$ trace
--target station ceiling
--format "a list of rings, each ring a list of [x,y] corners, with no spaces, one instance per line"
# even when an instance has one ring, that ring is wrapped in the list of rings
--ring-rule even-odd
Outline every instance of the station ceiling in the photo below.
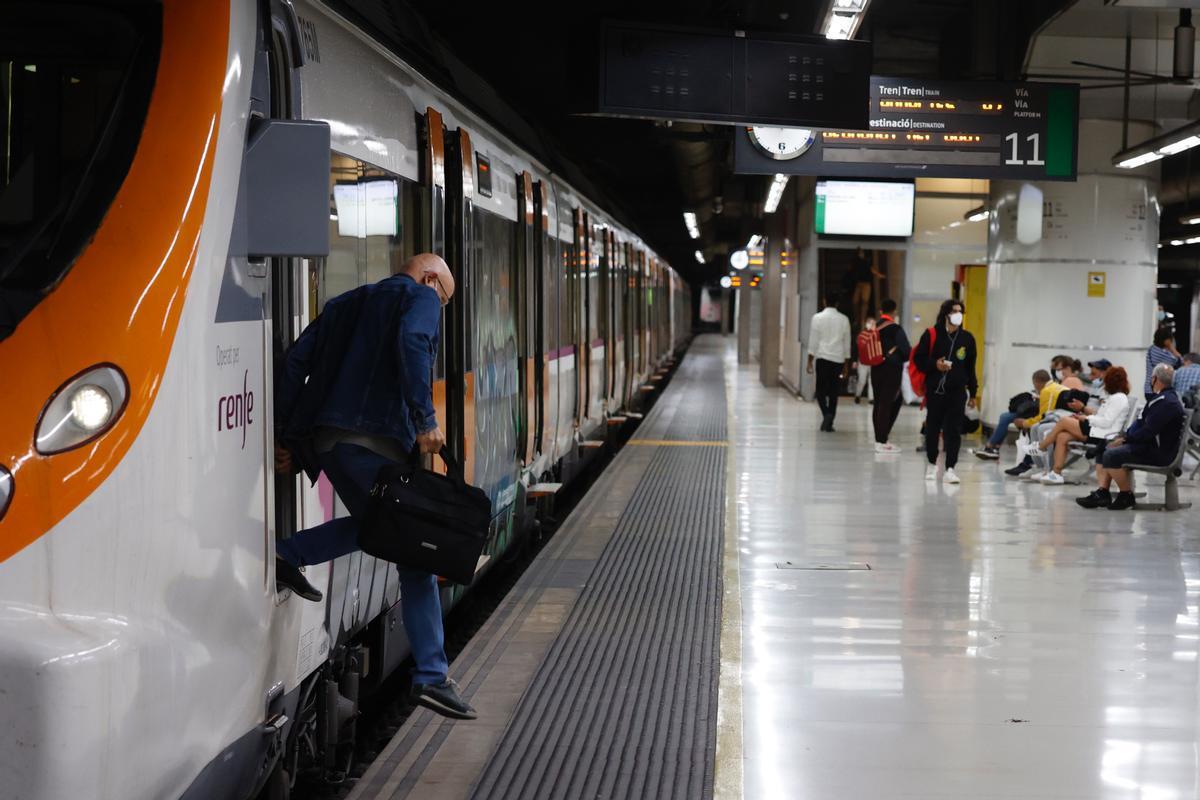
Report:
[[[828,4],[823,0],[666,0],[662,2],[615,0],[605,3],[561,3],[543,7],[493,3],[464,7],[439,0],[348,0],[344,4],[378,20],[388,18],[394,35],[407,38],[406,49],[426,52],[432,62],[458,61],[485,80],[515,113],[521,125],[528,124],[549,147],[574,164],[640,234],[692,282],[712,281],[727,271],[727,254],[762,229],[762,207],[769,178],[733,175],[732,127],[571,116],[567,101],[577,90],[579,59],[594,50],[595,34],[603,19],[672,24],[701,28],[813,34],[819,31]],[[1019,79],[1029,39],[1037,28],[1070,2],[1066,0],[872,0],[857,38],[872,42],[875,74],[968,79]],[[689,238],[681,217],[684,210],[697,211],[702,235],[698,242]],[[693,255],[700,248],[708,262],[701,266]]]

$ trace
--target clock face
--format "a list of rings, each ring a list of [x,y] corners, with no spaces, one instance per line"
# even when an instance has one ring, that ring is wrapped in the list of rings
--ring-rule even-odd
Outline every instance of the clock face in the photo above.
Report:
[[[764,154],[776,160],[790,160],[798,157],[807,151],[815,140],[814,131],[807,129],[757,126],[748,129],[750,140]]]

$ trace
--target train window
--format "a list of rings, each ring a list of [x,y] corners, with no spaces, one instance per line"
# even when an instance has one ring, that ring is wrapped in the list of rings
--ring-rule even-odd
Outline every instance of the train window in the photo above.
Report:
[[[417,216],[420,212],[419,185],[351,157],[335,153],[331,156],[330,193],[330,253],[319,266],[316,314],[320,312],[326,301],[358,286],[379,281],[391,275],[406,260],[415,254],[417,241]]]
[[[144,123],[155,78],[161,37],[161,3],[83,4],[40,1],[5,4],[0,32],[0,340],[10,334],[20,320],[62,279],[95,232],[130,168]]]

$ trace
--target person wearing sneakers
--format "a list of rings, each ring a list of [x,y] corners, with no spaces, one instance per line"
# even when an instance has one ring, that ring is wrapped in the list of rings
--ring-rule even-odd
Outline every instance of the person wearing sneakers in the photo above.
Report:
[[[936,480],[939,437],[940,433],[945,459],[944,481],[953,485],[961,482],[955,471],[959,453],[965,410],[968,405],[974,408],[978,386],[976,371],[976,344],[972,334],[962,328],[964,306],[960,301],[951,299],[942,304],[934,327],[924,332],[912,355],[917,368],[925,374],[927,414],[925,430],[926,480]]]
[[[1137,419],[1125,434],[1110,441],[1096,469],[1099,488],[1087,496],[1075,500],[1083,508],[1106,508],[1116,511],[1135,508],[1131,473],[1126,464],[1167,465],[1175,458],[1179,447],[1185,410],[1173,386],[1175,369],[1165,362],[1154,367],[1151,377],[1151,397]],[[1110,486],[1115,481],[1120,492],[1114,497],[1110,494]]]
[[[875,452],[880,453],[897,453],[901,448],[889,443],[888,439],[903,404],[901,391],[904,367],[910,356],[911,348],[905,331],[895,320],[897,305],[893,299],[885,299],[881,304],[879,321],[876,328],[880,342],[884,360],[871,368],[871,380],[875,397],[872,420],[875,438]]]
[[[1038,410],[1034,416],[1016,420],[1012,423],[1020,430],[1026,430],[1033,431],[1053,411],[1058,407],[1060,399],[1065,389],[1061,384],[1051,378],[1046,371],[1039,370],[1035,375],[1041,376],[1046,380],[1039,391]],[[1004,471],[1007,475],[1024,479],[1025,474],[1034,468],[1032,456],[1026,455],[1017,465]]]
[[[1070,443],[1076,441],[1086,442],[1090,446],[1096,448],[1098,462],[1110,438],[1120,433],[1129,411],[1129,383],[1126,371],[1119,366],[1108,370],[1105,377],[1106,398],[1098,409],[1086,408],[1081,412],[1074,415],[1060,418],[1047,436],[1038,445],[1043,452],[1053,449],[1053,467],[1038,479],[1045,485],[1062,485],[1066,482],[1062,474]]]
[[[1024,427],[1018,424],[1021,420],[1032,418],[1028,412],[1036,402],[1037,413],[1032,416],[1036,423],[1045,413],[1048,407],[1047,403],[1052,402],[1050,394],[1046,394],[1047,386],[1058,386],[1052,380],[1050,374],[1045,370],[1037,370],[1032,375],[1033,393],[1026,392],[1016,396],[1010,400],[1010,410],[1001,414],[991,436],[983,448],[974,450],[974,455],[983,460],[999,460],[1000,450],[1006,438],[1009,426],[1017,424],[1017,428]]]

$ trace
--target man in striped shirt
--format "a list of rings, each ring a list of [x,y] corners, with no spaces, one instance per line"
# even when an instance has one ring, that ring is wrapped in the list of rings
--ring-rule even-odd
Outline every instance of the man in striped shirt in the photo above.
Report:
[[[1176,370],[1174,384],[1177,393],[1182,401],[1187,398],[1195,386],[1200,385],[1200,353],[1191,352],[1183,357],[1184,366]]]
[[[1146,375],[1144,389],[1147,398],[1153,395],[1151,384],[1154,368],[1160,364],[1167,364],[1173,368],[1179,368],[1182,364],[1182,359],[1175,346],[1173,331],[1165,327],[1161,327],[1154,333],[1154,344],[1148,349],[1146,359]]]

